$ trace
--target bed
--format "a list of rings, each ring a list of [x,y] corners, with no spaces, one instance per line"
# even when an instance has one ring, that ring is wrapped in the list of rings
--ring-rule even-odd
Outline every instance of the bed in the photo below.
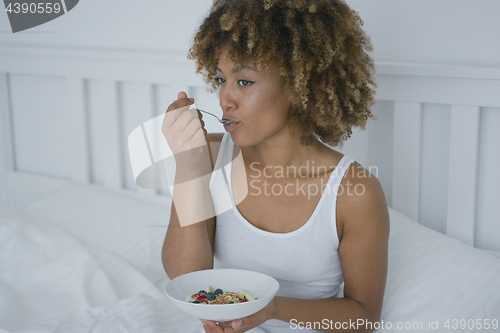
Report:
[[[150,189],[138,188],[128,153],[127,137],[138,127],[147,132],[143,124],[162,113],[175,91],[185,90],[195,97],[197,106],[218,111],[216,99],[205,91],[202,80],[193,74],[193,65],[179,55],[78,50],[13,46],[0,49],[0,112],[1,118],[0,153],[0,332],[204,332],[199,321],[179,311],[164,295],[163,288],[169,280],[162,268],[160,253],[168,222],[171,198],[168,187]],[[493,124],[500,122],[500,71],[492,69],[416,64],[377,63],[377,81],[379,85],[375,112],[380,120],[370,124],[365,132],[357,131],[345,145],[337,148],[371,169],[380,179],[387,196],[391,220],[388,275],[382,315],[383,325],[376,327],[378,332],[500,332],[493,324],[500,319],[500,243],[499,178],[494,166],[500,159],[498,148],[500,137]],[[210,130],[217,131],[219,125],[206,120]]]
[[[167,225],[169,208],[165,205],[147,203],[94,186],[84,186],[67,183],[21,211],[5,208],[0,209],[0,265],[2,272],[0,279],[0,328],[5,332],[203,332],[200,322],[178,310],[165,296],[162,290],[168,281],[161,265],[160,252]],[[391,224],[389,268],[382,318],[386,323],[409,325],[417,332],[441,332],[447,320],[460,319],[484,319],[500,319],[500,258],[469,246],[417,223],[390,208]],[[430,329],[428,324],[439,322],[439,330]],[[397,329],[382,329],[381,332],[397,332]],[[459,331],[478,332],[477,328]]]

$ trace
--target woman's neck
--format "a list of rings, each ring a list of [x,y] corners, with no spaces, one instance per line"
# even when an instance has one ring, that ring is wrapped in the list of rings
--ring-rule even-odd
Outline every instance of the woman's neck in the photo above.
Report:
[[[257,162],[260,167],[298,167],[306,165],[312,161],[317,160],[325,147],[322,143],[317,140],[311,145],[303,145],[299,136],[286,135],[286,136],[270,139],[253,146],[241,148],[246,165]]]

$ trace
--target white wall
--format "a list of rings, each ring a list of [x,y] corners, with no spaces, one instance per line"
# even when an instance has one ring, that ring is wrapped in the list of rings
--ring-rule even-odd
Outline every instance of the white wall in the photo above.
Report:
[[[196,26],[199,24],[211,5],[211,0],[147,0],[143,1],[133,0],[81,0],[75,8],[66,14],[54,20],[28,30],[14,34],[0,33],[0,44],[75,47],[106,49],[157,51],[163,52],[170,51],[187,53],[189,42]],[[0,31],[4,32],[10,30],[6,12],[0,10]]]
[[[365,23],[365,30],[372,38],[375,50],[375,58],[380,61],[415,62],[472,65],[484,67],[500,67],[500,1],[495,0],[347,0],[353,9],[357,10]]]
[[[375,49],[374,57],[378,61],[440,63],[500,67],[500,0],[347,0],[353,9],[358,10],[365,23],[365,29],[372,38]],[[23,32],[11,34],[6,11],[0,11],[0,44],[75,47],[156,51],[171,51],[186,53],[195,28],[199,24],[211,5],[212,0],[82,0],[72,11],[55,20]]]

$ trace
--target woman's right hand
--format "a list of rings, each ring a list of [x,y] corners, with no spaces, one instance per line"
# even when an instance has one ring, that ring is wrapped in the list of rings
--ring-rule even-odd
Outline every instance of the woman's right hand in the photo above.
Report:
[[[167,109],[162,126],[162,132],[174,154],[175,154],[205,145],[206,145],[205,134],[206,132],[202,125],[200,117],[197,110],[188,107],[195,102],[193,98],[188,98],[186,92],[178,92],[178,98]]]
[[[176,168],[174,184],[174,191],[172,197],[177,219],[180,226],[186,226],[207,220],[215,216],[208,186],[212,170],[209,151],[201,118],[198,110],[189,107],[194,103],[194,99],[188,98],[186,93],[180,92],[177,99],[168,108],[162,124],[162,132],[175,158]],[[204,260],[204,268],[209,263],[208,258]]]
[[[174,155],[176,161],[177,169],[192,173],[197,176],[204,174],[210,170],[210,158],[208,154],[208,148],[206,140],[206,132],[200,111],[188,107],[195,102],[193,98],[189,98],[185,92],[179,92],[178,99],[171,104],[168,108],[165,115],[162,126],[162,132],[168,143]]]

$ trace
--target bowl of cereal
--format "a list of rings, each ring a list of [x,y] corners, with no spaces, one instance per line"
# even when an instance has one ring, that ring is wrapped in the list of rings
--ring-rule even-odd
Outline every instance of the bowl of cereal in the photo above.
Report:
[[[279,283],[273,278],[265,274],[253,271],[236,269],[208,269],[184,274],[173,279],[165,286],[165,292],[169,299],[181,310],[197,318],[218,321],[228,321],[249,316],[261,310],[271,302],[279,288]]]

